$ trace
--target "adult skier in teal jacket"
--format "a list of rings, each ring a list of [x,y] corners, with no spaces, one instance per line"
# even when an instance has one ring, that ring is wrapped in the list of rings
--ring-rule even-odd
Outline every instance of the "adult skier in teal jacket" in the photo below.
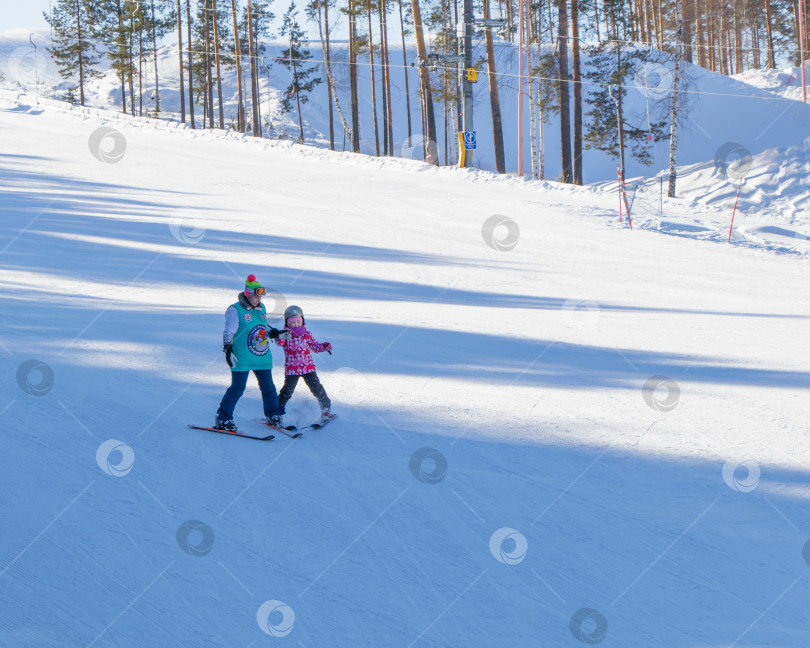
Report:
[[[237,302],[228,307],[226,311],[223,344],[227,365],[231,368],[232,382],[223,397],[216,415],[215,428],[233,431],[237,430],[233,420],[234,408],[245,389],[250,371],[256,376],[262,396],[263,410],[267,421],[275,425],[282,419],[278,396],[272,377],[272,356],[270,352],[270,340],[290,336],[286,330],[280,331],[268,325],[266,319],[266,308],[260,301],[266,290],[252,273],[247,278],[244,291],[239,293]]]

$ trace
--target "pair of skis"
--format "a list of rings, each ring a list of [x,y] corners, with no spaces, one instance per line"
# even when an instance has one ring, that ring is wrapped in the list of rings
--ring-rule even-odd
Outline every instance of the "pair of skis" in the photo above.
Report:
[[[294,426],[279,427],[271,425],[262,419],[255,419],[256,422],[266,426],[291,438],[299,438],[303,436],[303,431],[314,429],[320,429],[336,418],[336,415],[332,415],[327,421],[314,423],[299,429]],[[227,430],[210,427],[199,426],[188,424],[189,429],[204,430],[219,433],[253,439],[267,441],[274,439],[275,435],[271,434],[267,435],[255,435],[235,430]]]

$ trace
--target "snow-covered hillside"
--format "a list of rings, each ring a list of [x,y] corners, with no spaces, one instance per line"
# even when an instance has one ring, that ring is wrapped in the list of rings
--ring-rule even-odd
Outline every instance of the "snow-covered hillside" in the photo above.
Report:
[[[90,110],[82,111],[6,92],[0,105],[0,476],[0,645],[9,647],[294,646],[667,646],[805,647],[810,641],[805,617],[810,588],[810,439],[806,431],[810,348],[807,259],[742,246],[711,244],[618,225],[615,192],[539,183],[404,160],[386,160],[187,129]],[[298,303],[317,339],[333,342],[334,355],[317,357],[319,373],[340,418],[321,432],[264,443],[185,429],[188,422],[210,423],[229,378],[221,349],[223,314],[251,271],[272,288],[267,311]],[[236,412],[239,425],[252,430],[261,405],[253,379]],[[301,386],[290,405],[290,422],[306,423],[316,415],[314,399]]]
[[[748,84],[771,92],[780,96],[798,101],[803,101],[802,80],[801,67],[788,67],[780,69],[768,69],[750,70],[734,75],[733,78]]]
[[[726,144],[735,142],[754,155],[770,149],[794,145],[810,131],[810,107],[747,83],[749,77],[730,78],[693,65],[686,65],[686,107],[679,140],[678,161],[681,166],[713,162]],[[38,77],[42,93],[60,98],[69,84],[58,76],[55,64],[44,49],[50,39],[47,31],[36,32],[39,53],[36,67],[28,30],[14,30],[0,33],[0,69],[6,77],[6,88],[19,84],[32,91]],[[422,134],[418,95],[418,74],[410,65],[416,60],[415,46],[409,45],[403,62],[402,49],[393,44],[390,53],[395,151],[404,158],[418,155]],[[671,95],[672,62],[656,52],[649,52],[647,66],[634,79],[624,108],[629,120],[641,128],[661,117],[659,103]],[[282,41],[267,42],[263,62],[270,71],[260,79],[263,124],[272,126],[273,137],[298,137],[297,115],[281,112],[281,93],[290,83],[290,71],[274,60],[288,44]],[[514,173],[517,168],[517,75],[517,45],[497,40],[496,49],[507,171]],[[483,73],[474,88],[474,119],[479,135],[474,165],[485,170],[495,170],[487,76]],[[178,45],[172,44],[160,48],[159,65],[161,110],[175,113],[179,112]],[[328,146],[328,107],[325,81],[312,92],[310,101],[302,109],[306,138],[323,146]],[[361,113],[361,149],[368,154],[375,151],[373,125],[370,66],[367,59],[358,66]],[[105,77],[91,84],[87,100],[90,105],[120,111],[120,80],[109,70]],[[616,178],[616,160],[596,150],[585,150],[583,160],[584,182],[611,181]],[[669,167],[669,140],[652,145],[653,165],[645,166],[627,157],[627,177],[650,176]],[[558,116],[552,116],[543,133],[548,144],[545,159],[546,178],[555,179],[560,176]],[[338,95],[345,112],[349,107],[348,56],[346,43],[334,43],[335,73]],[[453,140],[455,130],[450,109],[448,136],[450,156],[446,159],[443,105],[436,102],[437,142],[442,163],[454,163]],[[225,121],[234,121],[237,109],[237,83],[234,71],[224,71]],[[154,85],[153,62],[144,64],[146,100],[153,107]],[[525,110],[524,168],[530,174],[529,111]],[[412,139],[408,139],[405,86],[407,74],[411,101]],[[339,118],[335,112],[336,144],[342,150],[345,142]],[[323,58],[319,42],[313,42],[309,47],[315,61]],[[477,44],[473,58],[484,56],[483,42]],[[715,190],[711,183],[703,188],[707,194]],[[198,106],[196,118],[201,123],[202,108]],[[586,99],[591,86],[584,83]],[[378,89],[378,112],[382,108]]]

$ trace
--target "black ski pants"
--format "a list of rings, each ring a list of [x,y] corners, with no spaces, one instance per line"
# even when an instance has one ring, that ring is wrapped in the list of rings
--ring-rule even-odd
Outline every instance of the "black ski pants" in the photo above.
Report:
[[[331,402],[325,390],[318,377],[316,371],[302,375],[289,375],[285,376],[285,382],[279,394],[279,402],[281,413],[285,413],[285,406],[292,396],[300,378],[303,378],[312,393],[316,398],[322,410],[326,409],[331,407]]]

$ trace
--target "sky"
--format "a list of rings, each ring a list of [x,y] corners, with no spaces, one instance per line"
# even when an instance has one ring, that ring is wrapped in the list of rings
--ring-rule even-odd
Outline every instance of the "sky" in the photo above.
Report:
[[[50,29],[43,17],[43,12],[49,12],[49,0],[0,0],[0,32],[16,28]],[[273,26],[276,36],[281,22],[280,17],[287,5],[286,1],[277,3],[273,9],[277,16]],[[318,31],[307,22],[305,29],[308,38],[318,40]],[[305,14],[300,7],[304,4],[299,1],[299,19],[305,22]],[[343,37],[339,24],[333,36],[339,39]],[[396,21],[390,26],[398,34],[396,30]],[[56,0],[50,1],[56,4]],[[241,7],[245,3],[240,3]]]
[[[48,28],[48,25],[43,18],[42,13],[48,11],[50,3],[46,0],[26,0],[22,2],[11,0],[2,0],[2,11],[0,11],[0,32],[11,29],[22,28]]]

